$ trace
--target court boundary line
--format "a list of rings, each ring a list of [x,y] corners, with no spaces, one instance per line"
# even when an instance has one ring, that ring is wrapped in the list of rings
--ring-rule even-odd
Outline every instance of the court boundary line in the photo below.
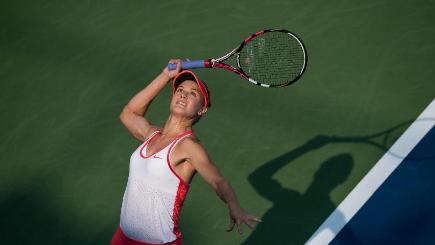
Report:
[[[399,138],[354,188],[305,243],[307,245],[318,245],[329,244],[358,211],[368,200],[382,184],[402,162],[414,148],[423,138],[435,124],[435,120],[423,120],[429,118],[435,118],[435,98],[423,111],[405,132]],[[391,154],[391,152],[397,152],[406,157],[401,158],[396,155]]]

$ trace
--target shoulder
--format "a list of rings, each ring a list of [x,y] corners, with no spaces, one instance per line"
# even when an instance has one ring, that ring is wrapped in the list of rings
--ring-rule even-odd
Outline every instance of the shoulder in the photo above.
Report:
[[[205,150],[204,148],[198,139],[197,139],[194,134],[190,135],[184,139],[179,143],[180,147],[180,148],[187,149],[192,148],[190,149],[199,150]]]
[[[181,152],[185,153],[188,157],[188,158],[195,157],[195,158],[200,157],[207,157],[207,153],[205,148],[204,148],[200,142],[194,135],[190,135],[181,141],[178,145],[178,150]]]

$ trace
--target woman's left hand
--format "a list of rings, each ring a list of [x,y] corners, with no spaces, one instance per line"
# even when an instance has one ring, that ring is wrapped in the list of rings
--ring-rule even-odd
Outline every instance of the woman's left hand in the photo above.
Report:
[[[255,216],[248,214],[240,207],[233,207],[235,208],[230,208],[230,213],[229,211],[230,219],[230,224],[227,230],[225,231],[229,232],[233,230],[236,225],[238,230],[239,234],[243,234],[243,230],[242,223],[246,224],[249,228],[254,229],[254,225],[250,223],[259,223],[263,221],[259,218]]]
[[[176,69],[172,70],[169,70],[167,65],[163,70],[163,74],[165,74],[167,76],[168,80],[172,79],[180,72],[181,68],[181,60],[179,59],[173,59],[169,60],[168,64],[176,64]]]

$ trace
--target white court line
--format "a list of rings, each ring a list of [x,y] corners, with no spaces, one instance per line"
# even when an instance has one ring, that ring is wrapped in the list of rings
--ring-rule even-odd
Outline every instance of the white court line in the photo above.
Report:
[[[358,184],[323,223],[310,238],[305,244],[308,245],[322,245],[327,244],[332,241],[339,232],[390,175],[400,164],[404,159],[435,124],[435,98],[412,124],[374,166]],[[399,157],[395,154],[390,154],[391,151],[405,157]],[[431,120],[424,120],[426,119],[433,119]]]

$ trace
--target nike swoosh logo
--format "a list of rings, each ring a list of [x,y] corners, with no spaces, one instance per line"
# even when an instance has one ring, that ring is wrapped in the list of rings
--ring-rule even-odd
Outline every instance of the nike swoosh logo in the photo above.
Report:
[[[162,159],[161,157],[154,155],[153,158]]]

